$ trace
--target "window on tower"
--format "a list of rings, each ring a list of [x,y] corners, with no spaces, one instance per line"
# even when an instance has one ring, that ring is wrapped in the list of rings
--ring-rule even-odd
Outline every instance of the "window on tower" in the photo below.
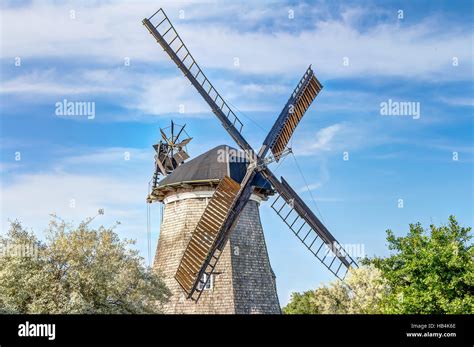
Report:
[[[204,290],[209,290],[213,288],[214,280],[214,275],[211,275],[208,281],[207,282],[208,276],[207,274],[203,274],[203,275],[200,282],[198,284],[197,289],[201,291]]]

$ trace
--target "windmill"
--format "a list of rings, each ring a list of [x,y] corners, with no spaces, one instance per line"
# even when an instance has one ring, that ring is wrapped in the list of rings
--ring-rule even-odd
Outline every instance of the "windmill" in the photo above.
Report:
[[[181,287],[187,298],[197,302],[203,292],[202,288],[208,284],[231,233],[237,224],[241,213],[250,199],[256,177],[261,176],[278,195],[271,207],[315,257],[331,272],[338,278],[343,279],[349,268],[357,264],[286,181],[282,176],[279,180],[267,166],[273,162],[277,162],[289,152],[287,145],[296,127],[311,104],[322,88],[311,67],[308,68],[290,96],[258,152],[253,149],[242,134],[243,124],[210,82],[176,31],[163,10],[160,9],[150,17],[143,20],[143,24],[208,104],[225,129],[246,155],[249,161],[243,178],[238,182],[228,176],[223,177],[219,182],[188,242],[174,277]]]
[[[155,188],[160,174],[166,176],[174,170],[186,160],[190,157],[187,152],[186,146],[192,139],[185,131],[185,125],[179,125],[171,121],[171,125],[165,129],[160,128],[161,140],[152,147],[156,150],[155,159],[155,171],[153,177],[153,182],[152,187]],[[186,136],[183,140],[179,140],[181,135]]]

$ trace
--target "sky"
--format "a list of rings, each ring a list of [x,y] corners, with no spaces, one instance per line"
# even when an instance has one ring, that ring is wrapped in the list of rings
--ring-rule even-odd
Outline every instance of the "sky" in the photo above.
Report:
[[[0,202],[1,234],[8,230],[9,220],[17,219],[41,237],[53,212],[73,224],[97,214],[99,207],[106,212],[94,220],[92,226],[121,224],[115,230],[121,237],[134,239],[147,265],[153,256],[159,233],[160,205],[151,205],[151,255],[148,250],[146,197],[154,166],[152,145],[159,139],[159,128],[168,126],[171,120],[185,125],[193,140],[188,148],[192,158],[220,144],[235,145],[209,108],[140,22],[162,6],[180,35],[213,84],[244,124],[243,135],[257,150],[309,64],[324,87],[303,118],[289,143],[295,153],[269,168],[278,176],[283,176],[317,214],[341,244],[361,244],[367,256],[388,256],[385,230],[390,229],[400,236],[406,234],[410,223],[443,224],[452,213],[462,225],[473,226],[474,157],[473,148],[473,5],[471,1],[417,1],[318,1],[304,2],[282,1],[238,2],[210,1],[1,1],[0,92]],[[333,278],[274,214],[269,200],[260,208],[270,260],[276,276],[280,304],[287,304],[291,292],[313,289]],[[95,117],[57,115],[56,103],[66,101],[95,103]],[[415,109],[402,115],[382,113],[382,104],[409,102]]]

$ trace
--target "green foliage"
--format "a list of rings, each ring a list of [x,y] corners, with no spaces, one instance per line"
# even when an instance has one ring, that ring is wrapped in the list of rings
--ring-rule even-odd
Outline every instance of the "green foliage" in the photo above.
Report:
[[[407,236],[396,237],[392,231],[387,231],[388,248],[393,252],[390,256],[383,258],[378,257],[363,259],[359,269],[351,270],[346,280],[346,284],[336,281],[312,291],[308,291],[302,294],[293,293],[290,303],[283,309],[284,313],[294,314],[299,313],[379,313],[402,314],[470,314],[474,313],[474,249],[471,240],[471,228],[460,227],[454,216],[450,216],[448,225],[438,227],[431,225],[429,230],[424,230],[419,223],[410,225],[410,230]]]
[[[7,313],[146,313],[159,313],[161,304],[166,301],[170,294],[162,280],[154,273],[142,265],[143,260],[136,250],[129,249],[133,241],[121,241],[113,229],[101,227],[97,230],[92,230],[83,222],[76,229],[66,224],[53,221],[49,224],[47,241],[40,242],[33,234],[24,230],[19,222],[12,222],[7,237],[0,237],[0,246],[6,254],[0,257],[0,312]],[[29,254],[12,253],[12,246],[28,246]]]
[[[307,291],[302,294],[295,292],[291,293],[291,299],[287,306],[283,308],[283,314],[315,314],[319,313],[315,302],[314,301],[314,291]]]
[[[473,237],[470,234],[471,228],[460,227],[454,216],[450,216],[448,225],[438,227],[431,225],[429,231],[423,229],[420,224],[411,224],[409,234],[403,237],[396,237],[391,230],[387,231],[388,248],[394,252],[390,257],[367,259],[365,263],[370,263],[380,269],[391,287],[391,291],[384,301],[383,310],[387,313],[409,313],[427,314],[446,313],[457,314],[474,312],[474,248],[469,241]]]

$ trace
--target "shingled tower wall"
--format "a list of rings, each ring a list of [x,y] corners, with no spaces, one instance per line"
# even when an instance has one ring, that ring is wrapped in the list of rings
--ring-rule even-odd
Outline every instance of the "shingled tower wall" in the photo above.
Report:
[[[208,187],[205,191],[201,185],[198,189],[189,188],[176,194],[170,194],[164,200],[163,221],[161,226],[156,255],[154,262],[154,269],[162,274],[165,282],[172,293],[171,299],[164,307],[164,313],[245,314],[276,314],[281,313],[276,288],[275,277],[270,265],[259,213],[259,197],[254,195],[241,214],[237,225],[231,235],[219,260],[212,283],[212,288],[204,290],[198,303],[186,299],[183,291],[174,277],[176,271],[192,232],[196,226],[212,194],[212,188]]]

